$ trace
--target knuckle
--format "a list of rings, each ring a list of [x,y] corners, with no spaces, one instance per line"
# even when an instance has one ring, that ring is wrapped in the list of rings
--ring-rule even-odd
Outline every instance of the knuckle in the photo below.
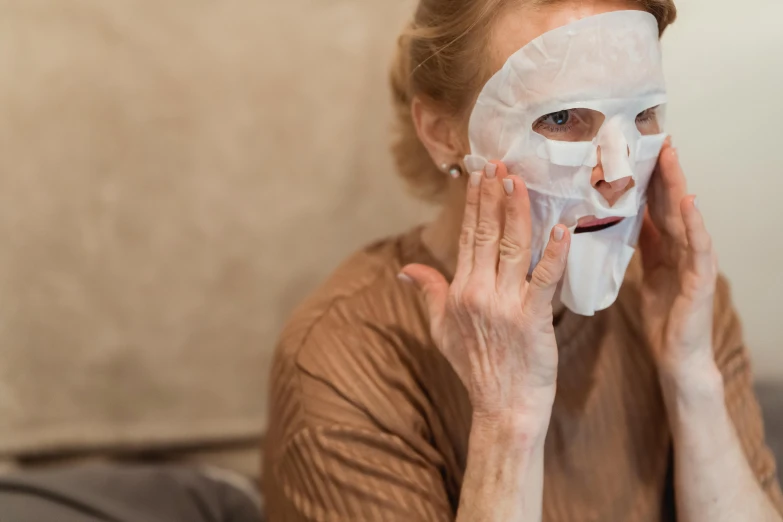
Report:
[[[538,277],[538,282],[553,282],[557,280],[562,258],[553,248],[547,248],[545,251],[541,260],[536,267],[533,273],[533,277]]]
[[[497,316],[496,320],[501,324],[508,325],[515,325],[517,329],[522,330],[523,321],[521,318],[521,307],[512,305],[511,303],[507,303],[507,304],[500,306],[495,315]]]
[[[466,197],[466,211],[472,215],[476,215],[478,213],[481,202],[480,194],[478,189],[472,188],[467,191]]]
[[[459,244],[461,248],[469,248],[473,246],[475,233],[473,227],[464,226],[461,231],[459,240]]]
[[[517,240],[511,238],[505,235],[501,239],[499,245],[499,253],[502,258],[510,260],[520,260],[531,251],[530,247],[521,245]]]
[[[542,335],[546,336],[554,334],[554,324],[551,318],[551,304],[542,307],[526,307],[524,315],[524,329],[523,338],[528,345],[535,345]]]
[[[682,279],[681,285],[685,295],[694,298],[704,293],[709,285],[709,281],[700,275],[689,271]]]
[[[544,260],[537,265],[531,277],[531,283],[538,287],[546,287],[555,283],[557,279],[557,275],[553,263],[546,261],[551,261],[545,256]]]
[[[494,243],[499,240],[499,230],[496,225],[486,220],[481,220],[475,230],[475,243],[478,245],[485,245]]]
[[[552,307],[551,302],[541,303],[535,301],[527,302],[525,307],[526,325],[526,330],[531,337],[531,339],[535,336],[542,334],[554,333],[552,317]]]
[[[460,300],[462,307],[468,312],[472,314],[476,314],[484,312],[487,306],[487,292],[483,291],[478,286],[469,286],[463,292]]]

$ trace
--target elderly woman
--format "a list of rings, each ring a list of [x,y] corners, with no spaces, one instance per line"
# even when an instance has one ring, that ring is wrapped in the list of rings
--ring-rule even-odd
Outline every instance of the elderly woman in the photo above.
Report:
[[[422,195],[439,202],[443,209],[433,222],[354,254],[294,315],[282,335],[273,372],[271,425],[266,445],[264,477],[270,520],[521,521],[782,521],[783,502],[773,459],[764,442],[759,410],[752,390],[748,356],[725,281],[718,277],[711,241],[694,197],[688,194],[676,150],[662,133],[664,94],[657,38],[676,16],[672,0],[421,0],[410,28],[402,37],[392,79],[401,129],[394,150],[401,175]],[[640,255],[631,258],[639,236]]]

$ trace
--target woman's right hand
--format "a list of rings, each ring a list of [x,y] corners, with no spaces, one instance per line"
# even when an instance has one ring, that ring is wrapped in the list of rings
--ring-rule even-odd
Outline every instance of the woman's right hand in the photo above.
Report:
[[[523,423],[531,430],[546,430],[555,394],[558,356],[553,324],[552,300],[565,268],[571,238],[566,227],[559,225],[550,232],[550,240],[543,257],[528,283],[527,276],[531,260],[531,237],[530,204],[527,189],[522,179],[508,175],[504,164],[497,162],[487,166],[488,175],[480,172],[470,174],[456,272],[451,284],[435,269],[422,265],[409,265],[403,268],[401,277],[411,279],[424,294],[430,318],[431,334],[437,346],[452,366],[468,390],[474,417],[495,421]]]

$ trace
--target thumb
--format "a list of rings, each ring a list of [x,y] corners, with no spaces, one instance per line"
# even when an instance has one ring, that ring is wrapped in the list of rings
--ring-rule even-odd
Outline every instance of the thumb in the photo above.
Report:
[[[432,325],[439,323],[444,314],[449,286],[446,280],[442,274],[433,268],[419,264],[412,264],[404,267],[398,276],[400,280],[412,284],[422,292],[424,296]]]

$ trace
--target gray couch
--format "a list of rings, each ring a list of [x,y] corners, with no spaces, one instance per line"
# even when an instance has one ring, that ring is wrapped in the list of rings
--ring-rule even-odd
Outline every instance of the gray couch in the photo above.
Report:
[[[767,442],[775,455],[778,463],[778,474],[783,480],[783,473],[781,473],[781,463],[783,463],[783,383],[763,382],[756,386],[758,396],[764,415],[765,425],[767,436]]]

